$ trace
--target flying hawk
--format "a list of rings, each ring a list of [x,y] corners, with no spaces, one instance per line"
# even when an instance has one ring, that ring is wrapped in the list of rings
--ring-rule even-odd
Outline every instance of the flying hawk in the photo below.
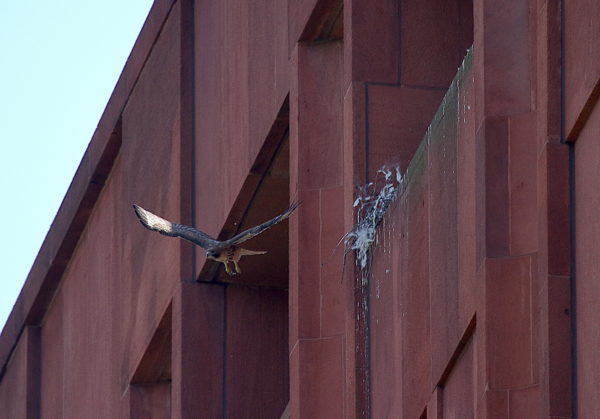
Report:
[[[252,238],[278,223],[288,218],[294,210],[298,207],[298,203],[294,203],[283,213],[266,222],[242,232],[227,240],[221,241],[215,239],[203,232],[189,226],[173,223],[158,216],[148,211],[137,205],[133,205],[136,214],[143,226],[151,230],[167,236],[183,238],[205,249],[207,258],[223,263],[226,271],[230,275],[240,274],[241,270],[238,263],[242,256],[251,255],[265,254],[267,251],[256,251],[240,248],[239,244]],[[233,263],[235,271],[230,268],[229,263]]]

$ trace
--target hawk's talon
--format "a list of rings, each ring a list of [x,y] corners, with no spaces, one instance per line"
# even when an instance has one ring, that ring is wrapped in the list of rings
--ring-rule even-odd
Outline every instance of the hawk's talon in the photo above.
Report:
[[[239,265],[235,259],[231,261],[234,263],[235,271],[237,274],[241,274],[242,272],[239,266]]]
[[[231,275],[235,275],[234,274],[229,267],[227,261],[226,261],[224,262],[223,263],[223,264],[225,268],[227,274],[231,276]]]

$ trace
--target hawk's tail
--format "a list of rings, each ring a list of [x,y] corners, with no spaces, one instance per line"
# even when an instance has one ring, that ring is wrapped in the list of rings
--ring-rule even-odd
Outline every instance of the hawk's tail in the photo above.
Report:
[[[240,248],[240,256],[253,255],[258,255],[265,254],[268,252],[266,251],[257,251],[246,249]]]

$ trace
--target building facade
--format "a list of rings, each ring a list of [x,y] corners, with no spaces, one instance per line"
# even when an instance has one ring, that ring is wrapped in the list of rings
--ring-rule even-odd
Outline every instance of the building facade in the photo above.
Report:
[[[600,326],[597,320],[600,222],[600,111],[595,108],[600,89],[600,2],[540,0],[342,0],[156,0],[0,338],[0,406],[6,418],[474,418],[600,418]],[[249,242],[248,247],[268,254],[241,259],[242,275],[231,276],[191,243],[154,234],[140,226],[130,205],[135,204],[223,239],[274,216],[296,200],[302,203],[292,217]]]

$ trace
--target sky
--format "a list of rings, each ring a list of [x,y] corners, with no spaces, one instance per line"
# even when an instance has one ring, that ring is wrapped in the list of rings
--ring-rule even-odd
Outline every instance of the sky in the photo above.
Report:
[[[0,328],[4,325],[68,188],[152,4],[152,0],[97,0],[93,1],[67,0],[36,0],[26,1],[0,0],[0,219],[2,224],[0,240]]]

